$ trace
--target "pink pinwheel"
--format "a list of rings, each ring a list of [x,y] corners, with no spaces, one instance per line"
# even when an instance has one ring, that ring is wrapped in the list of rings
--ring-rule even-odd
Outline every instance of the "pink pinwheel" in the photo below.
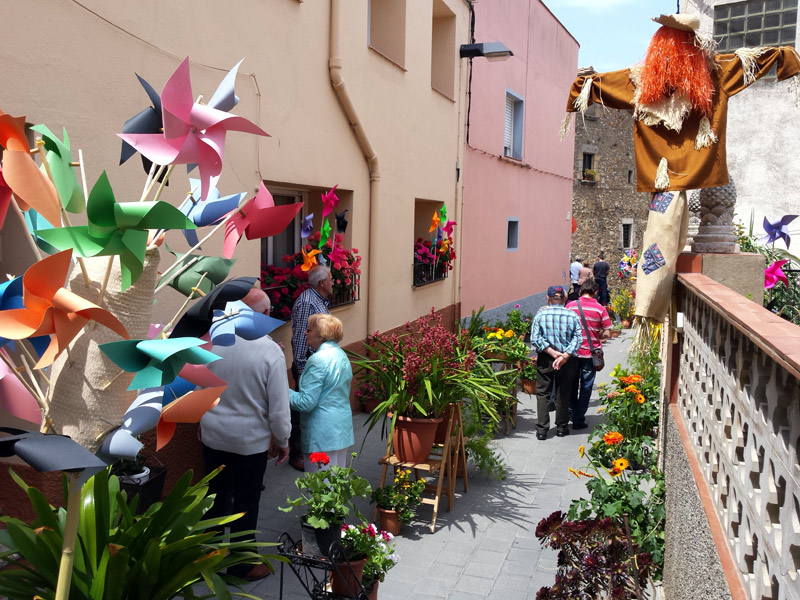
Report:
[[[325,194],[321,194],[321,198],[324,206],[322,213],[323,218],[327,217],[334,209],[338,204],[339,200],[335,192],[335,191],[338,186],[338,183]]]
[[[787,249],[789,248],[790,240],[788,225],[798,217],[798,215],[785,215],[780,219],[774,222],[769,221],[765,216],[764,218],[763,227],[767,235],[762,238],[758,241],[769,243],[774,243],[778,238],[782,238],[786,245]]]
[[[781,280],[788,288],[788,278],[781,268],[790,261],[786,260],[782,260],[780,261],[776,261],[765,269],[765,281],[764,288],[767,289],[773,288]]]
[[[221,172],[225,136],[228,131],[237,131],[265,136],[270,135],[249,120],[212,107],[194,102],[190,78],[188,56],[174,72],[165,85],[161,95],[163,134],[118,134],[118,136],[155,164],[198,164],[203,195],[215,186]]]
[[[244,235],[250,240],[268,237],[278,234],[285,229],[302,207],[303,203],[275,206],[273,198],[262,182],[258,192],[254,198],[249,200],[233,214],[226,224],[223,249],[223,257],[230,259],[240,239]]]
[[[328,254],[328,259],[331,264],[340,263],[345,260],[347,260],[347,254],[343,248],[336,246],[335,241],[333,250]]]
[[[445,235],[449,237],[452,235],[453,229],[453,228],[458,224],[454,221],[447,220],[446,224],[442,227],[441,228]]]

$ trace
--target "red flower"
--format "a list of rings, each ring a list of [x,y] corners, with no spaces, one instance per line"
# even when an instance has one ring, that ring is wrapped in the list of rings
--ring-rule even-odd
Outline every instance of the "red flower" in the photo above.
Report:
[[[321,463],[325,466],[329,464],[330,460],[329,456],[323,452],[315,452],[310,454],[310,461],[313,463]]]

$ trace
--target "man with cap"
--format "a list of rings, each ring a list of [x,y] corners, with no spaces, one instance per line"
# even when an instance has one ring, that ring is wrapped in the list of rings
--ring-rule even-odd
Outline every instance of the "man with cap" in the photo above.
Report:
[[[547,305],[538,311],[533,321],[531,333],[531,341],[537,352],[537,383],[536,387],[537,405],[537,439],[546,440],[550,424],[548,401],[554,385],[556,390],[556,412],[555,416],[556,434],[560,438],[569,434],[569,400],[571,385],[575,371],[576,361],[572,359],[582,341],[581,324],[576,314],[563,306],[566,295],[563,286],[550,286],[547,291]]]

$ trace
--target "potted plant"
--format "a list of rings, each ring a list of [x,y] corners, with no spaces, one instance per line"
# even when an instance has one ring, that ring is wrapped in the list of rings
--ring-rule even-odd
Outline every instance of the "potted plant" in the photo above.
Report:
[[[613,294],[610,304],[617,317],[621,320],[623,327],[627,328],[630,327],[631,320],[633,316],[634,306],[634,299],[630,290],[624,289],[620,289]]]
[[[520,381],[523,391],[528,394],[531,395],[535,394],[536,390],[537,366],[537,360],[535,356],[534,357],[530,357],[521,362],[521,366],[519,369],[519,375]]]
[[[520,309],[521,304],[515,304],[513,309],[507,313],[505,321],[498,321],[495,327],[513,331],[523,336],[523,340],[528,344],[530,341],[530,335],[533,315],[529,313],[523,314]]]
[[[143,512],[153,504],[161,500],[166,476],[166,468],[162,464],[147,466],[147,459],[138,454],[134,460],[119,459],[111,467],[111,474],[117,476],[121,490],[126,492],[127,496],[132,499],[138,495],[137,514]],[[156,460],[155,456],[151,457]]]
[[[611,338],[615,338],[619,337],[623,328],[623,325],[621,321],[618,321],[613,323],[611,330]]]
[[[365,478],[357,476],[352,466],[352,459],[357,455],[353,453],[350,466],[346,467],[333,466],[306,473],[294,481],[301,495],[295,499],[287,498],[288,507],[278,507],[285,512],[290,512],[294,507],[304,508],[306,512],[301,518],[301,536],[304,554],[328,556],[331,545],[339,539],[340,528],[349,515],[351,510],[359,514],[353,500],[358,497],[367,497],[371,490],[371,484]],[[330,459],[324,452],[311,453],[310,461],[314,464],[328,465]]]
[[[373,524],[362,521],[357,525],[342,525],[341,530],[341,546],[347,561],[335,565],[331,577],[331,591],[342,596],[353,597],[362,589],[370,591],[369,598],[377,598],[377,585],[384,580],[386,574],[398,561],[391,532],[379,531]]]
[[[583,170],[583,180],[586,181],[596,181],[596,176],[597,178],[596,171],[593,169],[588,169],[588,168]]]
[[[467,335],[451,333],[442,325],[441,316],[432,311],[413,325],[408,323],[400,334],[389,335],[376,333],[365,344],[365,354],[349,353],[356,375],[363,380],[370,381],[380,392],[381,402],[371,413],[367,423],[370,430],[378,423],[393,436],[393,447],[399,459],[408,462],[422,462],[428,458],[438,424],[449,405],[465,399],[489,419],[496,422],[498,418],[494,402],[507,396],[507,392],[488,364],[477,356]]]
[[[421,504],[421,498],[425,485],[425,479],[411,480],[412,469],[396,468],[393,484],[375,489],[372,493],[372,498],[379,511],[381,528],[395,535],[399,533],[401,526],[410,522],[414,515],[414,509]]]

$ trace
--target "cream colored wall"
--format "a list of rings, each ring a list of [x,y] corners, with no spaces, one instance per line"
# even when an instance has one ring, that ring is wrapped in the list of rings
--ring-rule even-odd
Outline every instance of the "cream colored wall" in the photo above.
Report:
[[[159,91],[182,59],[190,56],[193,92],[208,99],[228,69],[245,56],[235,87],[241,102],[232,112],[253,120],[273,136],[265,139],[233,132],[227,136],[221,192],[255,191],[260,180],[296,189],[339,187],[352,192],[351,240],[364,257],[361,302],[336,311],[345,324],[345,344],[367,336],[368,281],[373,278],[372,310],[377,328],[388,329],[420,315],[433,306],[440,309],[457,301],[454,278],[415,291],[411,285],[415,197],[445,202],[452,215],[456,210],[455,162],[463,162],[463,61],[454,60],[456,103],[431,90],[431,5],[427,2],[408,2],[406,22],[406,52],[403,70],[367,47],[367,2],[341,2],[343,30],[341,40],[342,72],[349,94],[379,161],[380,179],[375,225],[370,229],[369,168],[331,85],[328,67],[331,0],[242,0],[230,5],[206,0],[115,2],[83,0],[79,3],[9,0],[3,3],[4,43],[0,49],[5,84],[0,89],[0,109],[14,115],[26,115],[31,123],[45,123],[56,132],[66,125],[74,151],[83,148],[90,188],[103,169],[107,170],[118,201],[138,200],[145,177],[138,156],[118,167],[122,123],[149,104],[133,73],[138,73]],[[20,273],[33,259],[19,251],[19,235],[1,232],[3,271]],[[237,263],[231,275],[259,275],[260,241],[242,241],[236,252]],[[185,298],[168,288],[157,295],[156,313],[164,321],[173,315]],[[183,166],[178,166],[162,198],[178,205],[188,190]],[[456,17],[456,48],[467,38],[467,8],[462,0],[445,1]],[[179,233],[170,233],[169,245],[181,251],[188,248]],[[221,237],[203,247],[207,254],[219,255]],[[374,252],[369,256],[369,235],[375,236]],[[18,226],[11,216],[7,228]],[[275,336],[288,342],[287,333]],[[162,257],[162,268],[172,262]]]

